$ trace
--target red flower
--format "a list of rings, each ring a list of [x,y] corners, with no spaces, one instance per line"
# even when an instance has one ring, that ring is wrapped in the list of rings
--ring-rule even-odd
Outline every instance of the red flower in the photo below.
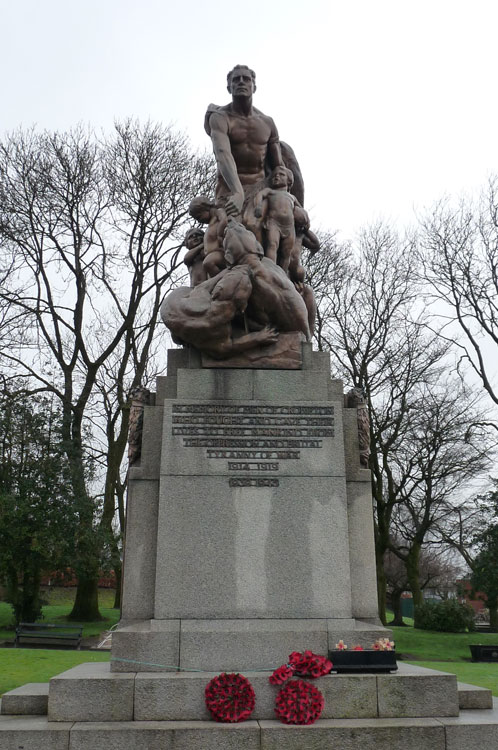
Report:
[[[295,652],[291,653],[289,657],[289,666],[293,666],[297,675],[315,678],[328,674],[332,668],[332,663],[323,656],[315,654],[311,651],[307,650],[303,653]]]
[[[282,665],[272,673],[272,674],[269,678],[270,683],[276,685],[280,685],[284,683],[287,679],[293,676],[295,669],[293,665]]]
[[[277,696],[276,701],[275,713],[280,720],[286,724],[309,725],[313,723],[320,715],[324,706],[324,698],[320,691],[312,685],[302,680],[290,680],[280,691]]]
[[[240,722],[248,719],[255,707],[255,695],[253,687],[247,678],[240,674],[232,673],[228,674],[222,673],[211,680],[205,688],[205,700],[206,706],[215,720],[221,722]]]
[[[362,646],[360,645],[355,646],[352,650],[355,651],[362,651],[364,650]]]

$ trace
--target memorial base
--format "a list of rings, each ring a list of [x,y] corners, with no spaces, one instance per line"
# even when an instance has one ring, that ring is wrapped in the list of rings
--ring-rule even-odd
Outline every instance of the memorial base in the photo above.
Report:
[[[313,726],[287,726],[274,719],[273,707],[279,688],[268,684],[268,672],[245,673],[256,692],[256,707],[249,721],[238,724],[220,724],[211,720],[204,704],[204,688],[215,673],[111,673],[107,663],[80,665],[52,679],[49,685],[32,685],[6,693],[3,697],[0,720],[0,750],[116,750],[270,750],[386,750],[478,750],[495,747],[498,734],[498,702],[492,702],[491,691],[457,683],[456,676],[399,663],[399,673],[386,675],[331,675],[311,681],[324,694],[325,704],[321,718]],[[46,699],[43,710],[40,703],[44,686]],[[30,715],[35,708],[40,715]]]
[[[238,619],[234,620],[184,620],[168,621],[160,620],[123,624],[113,633],[112,652],[112,670],[118,672],[136,672],[163,671],[173,668],[230,671],[269,669],[273,670],[285,661],[291,652],[309,649],[320,654],[326,654],[341,638],[369,649],[377,639],[386,636],[386,630],[380,626],[351,619],[336,620],[316,619]]]

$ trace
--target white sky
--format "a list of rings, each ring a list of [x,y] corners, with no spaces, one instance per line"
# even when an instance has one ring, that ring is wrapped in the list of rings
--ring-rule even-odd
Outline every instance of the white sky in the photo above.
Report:
[[[202,126],[207,103],[227,103],[226,72],[238,62],[256,69],[258,89],[253,103],[276,120],[281,137],[295,149],[305,178],[306,204],[316,228],[339,229],[343,239],[380,215],[403,224],[412,220],[414,207],[419,210],[443,195],[475,189],[498,167],[498,98],[496,93],[498,6],[496,0],[348,0],[253,0],[246,4],[217,0],[56,0],[0,0],[2,90],[0,131],[36,124],[39,128],[64,129],[81,121],[109,129],[115,119],[129,116],[168,122],[187,130],[195,146],[210,147]]]

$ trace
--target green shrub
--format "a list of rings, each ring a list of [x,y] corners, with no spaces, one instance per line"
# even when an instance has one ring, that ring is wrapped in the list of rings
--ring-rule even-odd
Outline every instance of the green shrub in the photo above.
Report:
[[[461,603],[454,599],[449,599],[434,603],[428,602],[423,604],[415,608],[415,616],[414,627],[419,629],[436,631],[441,632],[462,632],[475,630],[474,615],[473,609],[469,606]]]

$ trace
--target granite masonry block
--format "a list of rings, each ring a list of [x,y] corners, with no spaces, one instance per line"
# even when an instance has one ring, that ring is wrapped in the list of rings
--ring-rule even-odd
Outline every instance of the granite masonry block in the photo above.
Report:
[[[46,717],[32,716],[15,717],[7,716],[0,716],[0,750],[69,750],[69,742],[71,723],[59,723],[49,722]]]
[[[174,750],[173,739],[173,730],[162,722],[85,722],[74,724],[71,732],[69,750]]]
[[[164,620],[160,621],[150,620],[139,623],[131,623],[121,627],[113,633],[112,642],[112,657],[111,668],[112,672],[151,672],[161,671],[165,669],[160,665],[178,665],[180,620]]]
[[[311,682],[323,693],[325,705],[321,715],[321,719],[354,719],[373,718],[377,717],[377,684],[375,675],[359,674],[350,675],[342,674],[332,674]]]
[[[209,720],[211,717],[205,705],[204,691],[207,684],[218,672],[186,673],[179,672],[172,674],[138,674],[135,681],[134,716],[135,721],[172,721]]]
[[[133,719],[134,682],[136,676],[132,673],[124,674],[111,674],[109,663],[85,663],[62,673],[50,681],[48,713],[50,722],[69,721],[127,721]]]
[[[321,371],[327,374],[327,377],[330,378],[330,353],[322,351],[313,351],[311,343],[303,343],[302,347],[303,363],[303,369],[309,370]]]
[[[215,400],[249,399],[253,398],[253,374],[258,371],[245,370],[207,369],[200,370],[188,369],[180,369],[177,375],[177,396],[179,400],[186,399],[195,399],[204,401]]]
[[[253,370],[253,398],[269,402],[273,402],[285,400],[293,402],[308,401],[327,401],[328,395],[328,385],[329,377],[328,373],[313,370],[291,371],[267,370]]]
[[[338,379],[329,379],[327,386],[328,400],[338,400],[343,406],[344,398],[344,390],[343,381]]]
[[[45,683],[29,683],[8,692],[2,696],[1,705],[1,713],[12,715],[46,715],[48,708],[48,702],[49,682]]]
[[[457,716],[459,710],[456,677],[451,674],[418,668],[414,668],[409,674],[405,671],[377,676],[378,696],[378,709],[380,717],[436,717]]]
[[[378,611],[376,569],[372,562],[375,558],[373,515],[371,489],[370,480],[368,483],[358,482],[346,482],[348,513],[348,531],[350,562],[350,569],[352,596],[352,613],[355,618],[361,619],[365,618],[378,617]]]
[[[441,724],[431,719],[391,720],[386,719],[320,720],[310,726],[302,726],[284,725],[277,721],[261,721],[261,750],[423,750],[445,750],[445,731]]]
[[[159,481],[140,480],[132,482],[128,489],[127,518],[127,525],[125,545],[125,555],[126,563],[124,567],[122,616],[124,620],[145,619],[154,617],[154,603],[156,560],[156,544],[158,516]]]
[[[321,619],[303,620],[270,620],[261,619],[257,620],[182,620],[180,662],[181,667],[202,669],[206,671],[217,671],[272,670],[284,663],[290,653],[295,650],[300,651],[309,649],[317,653],[325,653],[327,644],[326,621]]]
[[[141,454],[138,466],[140,470],[140,476],[136,478],[147,479],[154,479],[159,478],[161,453],[161,440],[160,442],[163,418],[163,406],[145,406],[144,410],[143,423]],[[135,467],[131,467],[132,471]]]
[[[177,394],[177,379],[176,375],[169,375],[166,377],[158,377],[156,385],[157,390],[156,395],[156,404],[160,406],[163,404],[165,399],[169,399],[176,398]]]
[[[348,535],[347,512],[344,481],[339,479],[332,484],[327,477],[297,478],[280,477],[279,487],[229,487],[226,477],[192,477],[188,479],[172,476],[161,484],[157,559],[155,601],[155,618],[226,619],[251,618],[301,619],[351,616],[351,596],[349,550],[345,541]],[[296,575],[290,577],[289,570],[296,570]]]
[[[337,414],[338,403],[325,404],[312,401],[295,403],[283,402],[270,404],[260,401],[245,400],[235,403],[223,400],[216,404],[200,405],[189,399],[177,403],[166,401],[164,407],[163,440],[161,466],[161,475],[174,476],[216,476],[231,477],[245,475],[249,472],[255,477],[273,478],[289,476],[306,479],[317,475],[344,479],[344,453],[342,437],[342,421]],[[216,408],[216,413],[197,413],[196,409]],[[247,414],[233,413],[232,409],[245,409]],[[264,410],[274,410],[270,414]]]
[[[498,746],[498,699],[493,699],[493,709],[481,710],[463,710],[458,717],[444,719],[446,734],[446,750],[495,750]]]
[[[459,709],[493,709],[493,696],[491,690],[486,688],[459,682],[457,684],[459,704]]]
[[[135,721],[154,720],[210,720],[211,717],[205,705],[205,688],[209,681],[220,672],[180,673],[169,675],[138,675],[135,684]],[[256,697],[256,705],[250,719],[274,719],[275,699],[279,688],[269,684],[270,672],[253,672],[245,670],[244,675],[252,684]]]
[[[71,732],[71,742],[69,750],[220,750],[260,750],[260,730],[257,721],[249,721],[239,724],[221,724],[210,721],[196,721],[194,722],[165,722],[95,723],[75,724]]]
[[[208,720],[210,716],[205,706],[204,695],[205,686],[218,672],[199,673],[151,674],[137,675],[135,686],[135,700],[134,717],[136,721]],[[358,718],[375,717],[377,713],[377,691],[375,675],[331,675],[311,681],[324,694],[325,704],[321,718]],[[275,699],[281,687],[269,684],[270,672],[255,672],[244,670],[244,676],[252,683],[256,696],[256,705],[251,719],[275,719]]]

